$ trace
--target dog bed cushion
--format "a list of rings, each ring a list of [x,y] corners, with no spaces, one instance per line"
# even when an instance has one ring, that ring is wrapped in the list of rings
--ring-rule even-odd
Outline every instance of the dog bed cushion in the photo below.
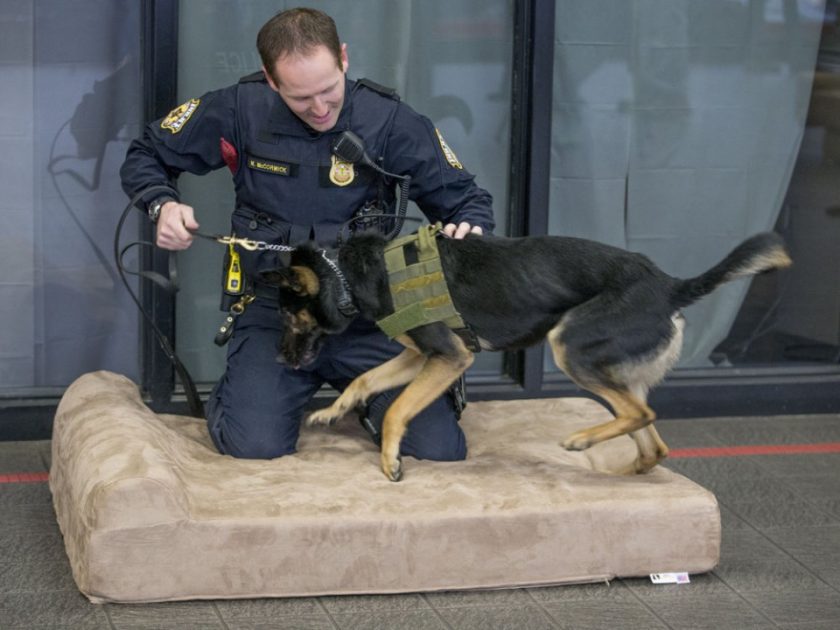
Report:
[[[85,374],[68,388],[58,407],[53,430],[50,482],[57,517],[78,588],[94,602],[137,602],[193,599],[388,593],[576,583],[670,571],[706,572],[719,562],[720,516],[715,496],[693,482],[660,466],[644,476],[619,476],[600,471],[632,461],[637,447],[626,436],[581,452],[567,452],[558,445],[572,430],[610,418],[607,410],[594,401],[580,398],[470,403],[461,421],[470,447],[467,461],[442,463],[405,458],[405,479],[390,483],[379,469],[379,452],[355,419],[346,419],[333,428],[303,428],[296,454],[274,460],[239,460],[216,453],[201,419],[153,413],[142,401],[136,384],[110,371]]]

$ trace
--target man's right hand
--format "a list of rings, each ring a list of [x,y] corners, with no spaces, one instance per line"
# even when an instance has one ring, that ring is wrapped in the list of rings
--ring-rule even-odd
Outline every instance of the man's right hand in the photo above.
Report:
[[[197,230],[199,226],[194,217],[194,210],[191,206],[174,201],[169,201],[162,206],[156,229],[156,243],[158,247],[169,250],[185,250],[192,244],[193,236],[188,230]]]

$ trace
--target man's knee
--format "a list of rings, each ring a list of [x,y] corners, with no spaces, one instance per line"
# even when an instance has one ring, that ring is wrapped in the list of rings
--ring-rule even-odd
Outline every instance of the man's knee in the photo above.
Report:
[[[281,457],[296,452],[295,441],[289,441],[279,442],[275,440],[267,439],[259,439],[258,436],[248,436],[244,439],[233,441],[228,441],[225,445],[228,454],[236,458],[245,459],[272,459]]]
[[[295,453],[299,423],[291,418],[284,418],[279,414],[272,414],[272,418],[265,422],[261,422],[255,417],[240,419],[225,410],[221,404],[209,404],[207,417],[209,433],[218,451],[236,458],[247,459],[272,459]]]
[[[467,454],[466,441],[462,431],[458,428],[456,435],[448,435],[439,439],[426,439],[426,435],[421,440],[404,439],[401,449],[401,453],[421,459],[436,461],[460,461],[465,459]]]

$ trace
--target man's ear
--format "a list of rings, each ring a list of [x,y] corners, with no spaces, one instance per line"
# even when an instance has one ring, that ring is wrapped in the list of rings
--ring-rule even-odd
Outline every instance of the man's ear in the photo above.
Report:
[[[341,56],[342,72],[346,73],[349,67],[349,58],[347,52],[347,44],[342,42],[341,47]]]
[[[261,69],[269,85],[273,91],[279,93],[279,90],[272,77],[271,73],[267,70],[264,64]]]

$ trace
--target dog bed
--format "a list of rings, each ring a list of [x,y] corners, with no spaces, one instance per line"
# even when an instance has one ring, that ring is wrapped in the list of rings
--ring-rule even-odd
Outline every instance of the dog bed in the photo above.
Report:
[[[446,463],[406,459],[404,481],[391,483],[380,472],[378,450],[354,419],[346,419],[333,428],[303,428],[297,454],[269,461],[239,460],[216,453],[201,419],[155,413],[144,405],[134,382],[111,372],[86,373],[68,388],[57,410],[53,432],[50,483],[55,508],[76,584],[92,602],[140,602],[193,599],[360,594],[512,587],[589,582],[668,571],[706,572],[719,562],[720,516],[715,496],[693,482],[662,467],[640,476],[619,476],[600,471],[627,463],[637,455],[634,443],[625,436],[577,454],[563,450],[558,443],[573,430],[609,418],[606,408],[590,400],[576,398],[470,403],[461,421],[470,446],[467,461]]]

